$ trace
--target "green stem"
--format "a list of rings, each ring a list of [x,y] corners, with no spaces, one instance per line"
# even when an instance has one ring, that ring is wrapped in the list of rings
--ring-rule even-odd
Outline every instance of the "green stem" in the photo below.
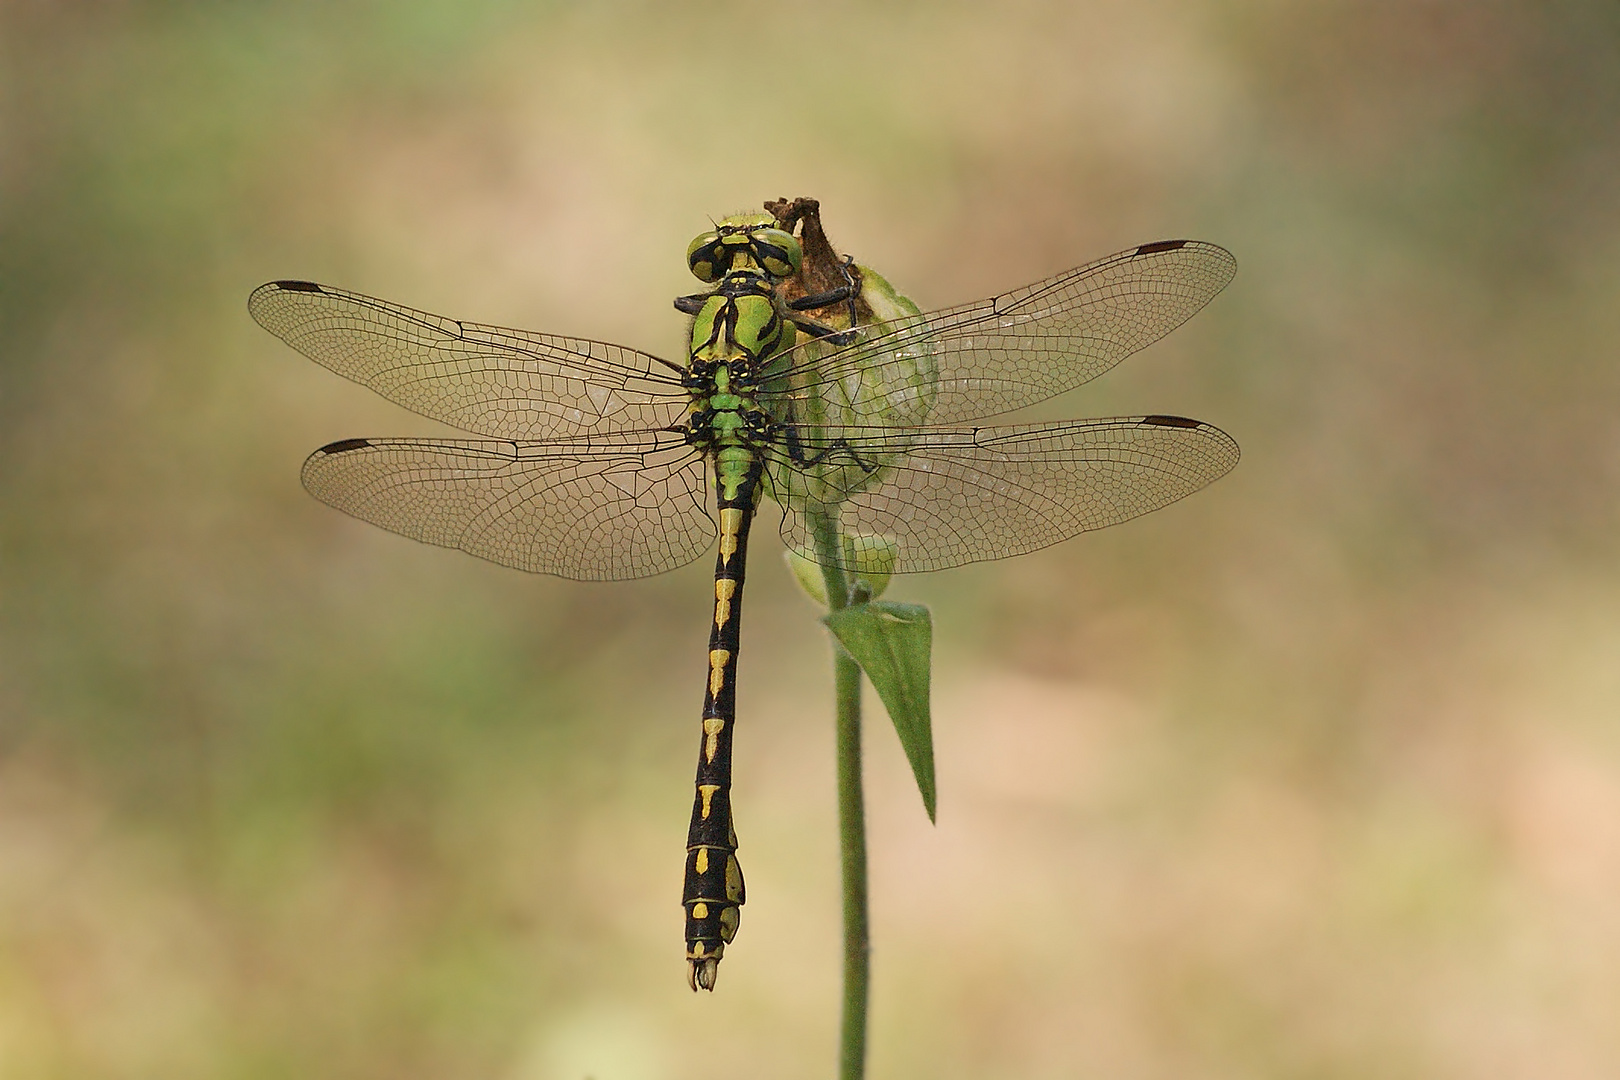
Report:
[[[870,953],[867,868],[861,757],[861,672],[856,662],[837,640],[833,641],[837,712],[836,725],[837,776],[843,900],[844,946],[843,1004],[840,1035],[840,1080],[861,1080],[864,1074],[869,988]],[[830,609],[839,610],[850,603],[850,586],[837,558],[841,543],[834,520],[817,514],[812,525]]]

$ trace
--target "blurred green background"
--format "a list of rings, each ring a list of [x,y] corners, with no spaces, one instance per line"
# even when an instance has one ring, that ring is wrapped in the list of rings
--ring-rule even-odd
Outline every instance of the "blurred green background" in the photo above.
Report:
[[[261,280],[309,277],[456,316],[680,352],[685,243],[716,217],[780,196],[818,196],[832,237],[929,308],[973,300],[1145,240],[1192,235],[1229,246],[1242,267],[1232,287],[1184,329],[1041,415],[1177,412],[1218,423],[1243,443],[1244,463],[1215,487],[1150,517],[1017,560],[900,581],[892,595],[934,606],[940,819],[932,828],[875,702],[867,742],[876,948],[873,1077],[1601,1078],[1620,1065],[1620,9],[1611,1],[908,3],[14,3],[0,4],[0,1077],[34,1078],[809,1078],[832,1074],[839,956],[828,653],[812,612],[783,573],[768,511],[750,582],[735,796],[751,901],[713,997],[685,990],[678,899],[707,629],[707,560],[660,579],[608,586],[533,578],[367,528],[316,503],[297,484],[302,456],[330,439],[439,430],[303,359],[250,322],[243,301]]]

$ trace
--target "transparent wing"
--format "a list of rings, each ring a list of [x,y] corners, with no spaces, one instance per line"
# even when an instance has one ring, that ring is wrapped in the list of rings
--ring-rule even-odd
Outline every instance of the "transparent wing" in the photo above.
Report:
[[[1236,260],[1224,248],[1200,241],[1174,240],[1143,245],[991,299],[877,325],[855,343],[837,350],[823,341],[806,342],[788,354],[787,389],[772,403],[773,412],[786,423],[821,414],[813,396],[833,399],[837,411],[858,423],[918,423],[941,424],[975,420],[1016,410],[1081,385],[1173,330],[1208,303],[1235,276]],[[918,408],[904,399],[931,394],[933,401]]]
[[[658,574],[691,561],[708,548],[717,533],[707,506],[704,459],[677,434],[649,432],[593,440],[520,443],[482,440],[354,439],[331,444],[310,455],[303,468],[303,484],[318,499],[357,518],[419,541],[459,549],[504,566],[580,580],[621,580]]]
[[[457,321],[331,287],[296,281],[277,281],[260,286],[249,296],[249,312],[262,326],[311,359],[413,411],[471,432],[491,437],[524,440],[665,427],[679,421],[690,398],[680,384],[681,368],[651,355],[622,346]]]
[[[796,466],[782,448],[773,448],[768,468],[778,492],[806,488],[805,476],[816,477],[807,487],[820,494],[786,501],[781,533],[790,547],[813,547],[809,518],[812,511],[836,511],[845,537],[884,536],[897,546],[896,572],[920,572],[1019,555],[1156,510],[1203,487],[1227,473],[1239,460],[1236,441],[1212,425],[1179,417],[1149,416],[1059,422],[1024,426],[933,429],[848,428],[800,445],[811,457],[824,454],[822,465]]]

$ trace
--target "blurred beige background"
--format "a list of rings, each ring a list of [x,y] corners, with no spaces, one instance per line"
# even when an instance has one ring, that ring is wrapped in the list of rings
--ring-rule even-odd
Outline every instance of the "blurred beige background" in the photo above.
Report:
[[[1183,330],[1042,414],[1184,413],[1220,424],[1246,452],[1231,477],[1167,511],[1021,559],[900,581],[892,595],[934,607],[940,819],[931,828],[876,702],[868,729],[875,947],[874,1078],[1604,1078],[1620,1068],[1620,10],[1611,2],[626,3],[14,3],[0,5],[0,1077],[32,1078],[809,1078],[832,1074],[839,953],[828,654],[811,610],[786,579],[768,512],[750,582],[735,796],[751,901],[713,997],[685,990],[678,891],[706,643],[707,562],[641,584],[583,585],[521,575],[359,525],[307,498],[296,479],[303,455],[333,438],[438,430],[302,359],[249,321],[243,301],[261,280],[310,277],[457,316],[680,352],[684,245],[714,217],[781,196],[819,196],[832,237],[929,308],[972,300],[1145,240],[1192,235],[1229,246],[1242,266],[1234,285]]]

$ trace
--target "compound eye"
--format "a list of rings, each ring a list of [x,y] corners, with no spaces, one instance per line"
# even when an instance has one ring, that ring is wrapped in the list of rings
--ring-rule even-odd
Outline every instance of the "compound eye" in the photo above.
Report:
[[[755,228],[749,232],[755,260],[766,272],[777,278],[787,278],[798,272],[802,264],[802,250],[798,241],[788,231],[772,228]]]
[[[713,283],[723,275],[730,262],[730,253],[722,253],[722,242],[719,232],[710,231],[702,234],[693,240],[689,246],[687,256],[689,268],[695,277],[706,283]]]

